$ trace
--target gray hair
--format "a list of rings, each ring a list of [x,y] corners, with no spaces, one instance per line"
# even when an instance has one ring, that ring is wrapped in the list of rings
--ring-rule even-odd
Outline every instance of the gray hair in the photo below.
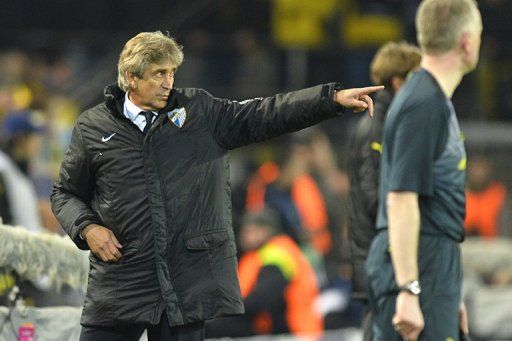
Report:
[[[419,7],[416,18],[417,41],[424,52],[432,54],[437,54],[446,52],[455,47],[457,43],[464,31],[468,30],[476,21],[478,10],[476,0],[423,0]]]
[[[130,39],[125,45],[120,55],[118,66],[118,85],[124,91],[129,91],[129,82],[126,76],[126,72],[130,72],[138,77],[142,77],[147,66],[152,63],[170,62],[177,68],[182,64],[184,56],[183,55],[182,46],[178,45],[174,39],[160,31],[154,32],[143,32]]]

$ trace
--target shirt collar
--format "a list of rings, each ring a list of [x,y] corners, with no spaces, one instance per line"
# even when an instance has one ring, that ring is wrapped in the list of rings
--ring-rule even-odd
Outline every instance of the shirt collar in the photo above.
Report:
[[[125,95],[124,109],[124,113],[126,117],[133,121],[136,119],[137,115],[144,111],[132,102],[129,98],[128,94],[128,90]],[[155,116],[159,114],[156,112],[152,111]]]

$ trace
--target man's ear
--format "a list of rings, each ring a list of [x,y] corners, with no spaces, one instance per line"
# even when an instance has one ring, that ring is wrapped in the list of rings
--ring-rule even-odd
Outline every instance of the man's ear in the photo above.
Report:
[[[471,34],[468,32],[463,32],[460,38],[459,43],[460,48],[464,55],[470,55],[473,42],[472,39]]]
[[[128,81],[129,85],[131,89],[136,89],[137,87],[137,82],[139,78],[133,73],[128,71],[125,71],[125,76]]]

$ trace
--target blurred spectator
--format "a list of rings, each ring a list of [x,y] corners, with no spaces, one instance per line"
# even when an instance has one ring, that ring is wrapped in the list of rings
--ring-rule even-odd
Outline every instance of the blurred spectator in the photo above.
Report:
[[[34,185],[29,175],[29,171],[31,162],[38,152],[40,146],[39,135],[43,128],[34,122],[33,117],[30,112],[18,112],[8,115],[4,122],[3,127],[5,142],[4,151],[0,151],[0,201],[3,203],[0,206],[0,216],[2,216],[4,223],[14,225],[19,225],[32,231],[41,231],[43,226],[38,209],[38,201]]]
[[[257,213],[249,214],[244,217],[240,233],[241,247],[244,253],[239,262],[239,278],[246,314],[239,317],[215,320],[207,324],[206,337],[238,337],[262,334],[282,334],[286,333],[301,334],[316,334],[323,330],[321,317],[313,308],[313,302],[317,298],[319,289],[313,269],[298,246],[292,239],[281,233],[279,219],[275,213],[269,209],[264,209]]]
[[[491,161],[485,156],[481,154],[472,156],[468,166],[468,187],[466,193],[466,210],[465,229],[467,235],[475,235],[487,238],[495,238],[499,236],[512,237],[512,219],[509,199],[506,187],[500,182],[495,180],[493,174],[493,167]]]
[[[271,185],[278,179],[280,173],[279,168],[275,163],[270,162],[266,162],[258,168],[256,172],[250,179],[247,190],[246,207],[249,212],[258,212],[266,206],[270,207],[278,213],[283,232],[290,236],[295,242],[300,243],[305,239],[301,220],[297,209],[288,192],[283,192]]]
[[[461,252],[464,272],[463,295],[464,300],[467,304],[471,335],[474,340],[512,340],[512,312],[510,308],[512,304],[512,240],[505,238],[487,239],[475,237],[469,237],[461,245]]]
[[[327,275],[329,282],[341,278],[350,280],[350,267],[347,268],[348,250],[345,244],[347,240],[346,216],[346,202],[349,191],[349,182],[347,173],[338,167],[337,157],[327,135],[318,129],[314,129],[310,131],[311,137],[311,143],[310,145],[312,157],[311,164],[311,174],[318,186],[324,200],[328,218],[328,227],[331,238],[331,248],[324,256]]]
[[[328,227],[329,219],[325,201],[317,183],[311,175],[312,155],[312,131],[306,130],[292,135],[276,164],[267,163],[261,166],[249,184],[247,194],[247,209],[252,212],[257,211],[265,206],[271,207],[279,214],[284,231],[292,237],[298,243],[309,242],[316,251],[323,255],[327,254],[333,245]]]
[[[29,174],[35,157],[39,153],[40,141],[40,135],[44,128],[36,119],[33,113],[26,111],[9,113],[4,120],[2,130],[2,137],[5,139],[3,149],[0,153],[0,216],[4,224],[20,226],[34,232],[47,232],[43,225],[40,213],[41,204],[38,199],[34,184]],[[65,286],[62,291],[54,287],[49,287],[45,278],[32,282],[26,281],[22,278],[15,278],[9,269],[0,268],[0,304],[5,303],[7,294],[10,289],[16,283],[20,286],[25,304],[38,306],[76,304],[81,300],[81,294]]]
[[[353,266],[353,296],[366,302],[365,283],[365,273],[364,266],[371,243],[376,233],[375,226],[378,203],[378,187],[380,161],[382,149],[382,132],[387,111],[395,94],[405,81],[408,73],[420,66],[421,54],[417,47],[404,43],[391,42],[382,46],[377,52],[373,59],[371,66],[371,77],[374,84],[382,84],[386,86],[385,90],[377,94],[374,103],[375,108],[373,119],[367,116],[361,118],[352,137],[349,158],[350,191],[349,202],[349,231],[351,258]],[[369,310],[363,323],[365,331],[365,340],[371,340],[371,314]]]

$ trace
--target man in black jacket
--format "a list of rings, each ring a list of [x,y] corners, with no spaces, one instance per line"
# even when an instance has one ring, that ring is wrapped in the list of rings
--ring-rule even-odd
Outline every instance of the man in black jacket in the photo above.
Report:
[[[394,95],[405,81],[407,75],[410,71],[419,67],[421,60],[421,51],[411,44],[390,42],[382,46],[375,55],[371,65],[371,76],[373,83],[386,85],[386,89],[376,94],[374,117],[362,117],[358,123],[351,140],[349,160],[350,193],[349,198],[349,237],[351,256],[351,260],[353,267],[353,294],[355,298],[366,301],[364,266],[372,240],[376,233],[375,225],[377,209],[378,193],[378,185],[381,151],[382,150],[381,139],[384,122],[388,108]],[[369,309],[363,322],[365,334],[365,340],[371,340],[371,314]]]
[[[183,59],[183,53],[174,40],[159,32],[139,34],[127,42],[120,56],[118,67],[118,84],[106,87],[104,102],[82,113],[75,125],[71,143],[62,163],[61,171],[52,195],[53,210],[66,231],[80,249],[91,249],[89,283],[83,310],[81,340],[136,340],[146,328],[150,340],[202,340],[204,336],[204,320],[220,316],[240,314],[244,311],[237,279],[236,251],[231,220],[228,150],[309,126],[340,114],[343,107],[373,111],[372,101],[368,94],[382,87],[343,90],[336,84],[328,84],[268,98],[241,102],[217,99],[204,90],[173,88],[174,74]]]

